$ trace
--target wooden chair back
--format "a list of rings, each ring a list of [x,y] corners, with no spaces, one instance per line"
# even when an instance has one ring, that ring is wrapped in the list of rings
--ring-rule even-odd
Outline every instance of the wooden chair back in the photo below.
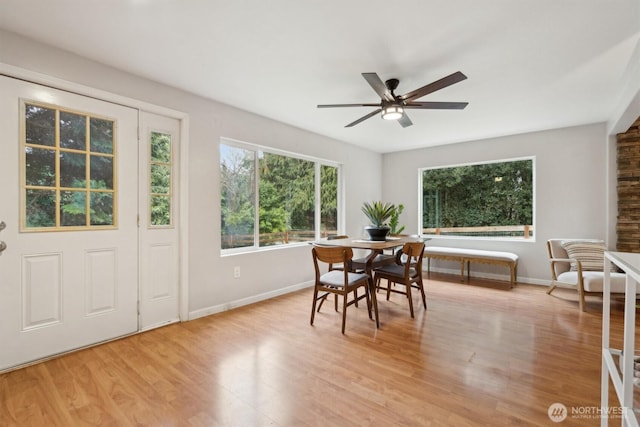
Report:
[[[348,247],[334,247],[313,245],[312,252],[316,274],[317,281],[322,274],[320,264],[323,263],[327,264],[327,269],[332,270],[334,264],[339,264],[348,265],[353,257],[353,250]],[[349,270],[345,269],[345,273]]]
[[[408,242],[405,243],[401,252],[399,252],[400,257],[404,254],[407,258],[404,263],[405,267],[405,277],[408,278],[412,277],[410,273],[413,267],[415,274],[421,274],[422,270],[422,263],[424,252],[425,245],[424,242]]]

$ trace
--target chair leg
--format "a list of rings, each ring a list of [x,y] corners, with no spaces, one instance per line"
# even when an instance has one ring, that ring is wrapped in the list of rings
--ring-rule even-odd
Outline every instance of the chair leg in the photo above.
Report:
[[[368,286],[365,286],[365,292],[367,305],[368,313],[370,320],[373,320],[372,313],[372,306],[370,292]]]
[[[317,287],[315,287],[314,290],[312,307],[310,323],[310,325],[313,325],[316,308],[317,299],[318,291]]]
[[[426,298],[424,287],[422,280],[420,280],[416,282],[421,293],[423,304],[424,308],[427,309]]]
[[[411,283],[406,283],[408,284],[403,284],[405,285],[406,293],[408,299],[411,317],[414,318],[414,313],[412,296],[411,291],[412,288]]]
[[[388,302],[390,298],[391,288],[392,284],[394,284],[391,280],[387,279],[387,292],[386,299]]]
[[[344,334],[345,330],[346,321],[347,301],[348,297],[348,293],[344,293],[343,296],[343,304],[342,323],[342,334]]]
[[[550,295],[552,292],[556,287],[555,285],[549,285],[548,290],[545,292]]]
[[[376,327],[376,329],[379,329],[380,325],[379,318],[379,314],[377,302],[377,298],[375,289],[375,285],[372,277],[369,277],[368,280],[368,285],[367,285],[370,292],[371,302],[373,309],[375,317]]]
[[[358,297],[357,288],[353,290],[354,300],[355,301],[354,304],[357,309],[358,305]]]
[[[577,291],[579,292],[579,307],[581,311],[585,312],[587,311],[586,308],[585,297],[584,292]]]

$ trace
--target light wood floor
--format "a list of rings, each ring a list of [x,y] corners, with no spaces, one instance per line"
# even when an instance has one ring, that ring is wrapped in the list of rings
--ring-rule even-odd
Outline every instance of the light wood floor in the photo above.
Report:
[[[472,280],[473,285],[458,283],[455,277],[439,277],[444,280],[426,280],[428,309],[425,313],[415,295],[416,318],[411,320],[405,298],[394,294],[388,302],[380,295],[381,329],[376,331],[363,306],[348,308],[346,335],[340,334],[340,315],[327,303],[311,327],[309,321],[312,293],[310,289],[198,320],[173,325],[78,352],[0,376],[0,425],[24,426],[133,425],[168,426],[481,426],[600,425],[598,417],[570,417],[560,424],[551,423],[546,412],[552,403],[561,402],[569,408],[597,408],[600,402],[601,306],[599,298],[588,298],[588,313],[579,312],[575,293],[563,289],[546,296],[544,287],[521,284],[509,291],[506,285]],[[621,339],[621,302],[613,305],[616,341]]]

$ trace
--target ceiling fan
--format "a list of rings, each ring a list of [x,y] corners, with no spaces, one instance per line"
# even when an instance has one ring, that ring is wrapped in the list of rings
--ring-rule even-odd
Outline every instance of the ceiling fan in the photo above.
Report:
[[[331,104],[317,105],[318,108],[353,107],[377,107],[377,109],[344,127],[352,127],[382,112],[382,119],[397,120],[404,128],[413,124],[405,112],[408,109],[445,109],[462,110],[467,106],[468,102],[418,102],[414,100],[464,80],[468,77],[459,71],[403,95],[395,95],[394,90],[398,87],[399,79],[389,79],[383,83],[377,73],[362,73],[363,77],[380,97],[381,101],[377,103],[339,104]]]

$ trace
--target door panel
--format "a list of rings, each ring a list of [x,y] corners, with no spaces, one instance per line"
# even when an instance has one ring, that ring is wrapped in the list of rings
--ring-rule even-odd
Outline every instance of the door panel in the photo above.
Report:
[[[178,120],[146,112],[141,112],[140,175],[140,297],[140,321],[142,330],[149,329],[179,320],[179,214],[178,181],[178,170],[179,136],[180,124]]]
[[[6,251],[0,253],[0,370],[137,331],[138,271],[137,199],[138,177],[137,110],[5,77],[0,75],[0,144],[2,151],[0,158],[0,220],[6,222],[6,228],[0,232],[0,239],[7,243]],[[101,124],[99,119],[88,122],[84,130],[74,124],[78,118],[67,113],[68,121],[61,112],[54,135],[68,151],[48,149],[49,141],[38,143],[46,145],[42,150],[51,167],[40,170],[42,176],[25,176],[20,165],[24,160],[23,149],[27,152],[26,161],[32,161],[33,149],[22,148],[21,141],[29,131],[22,128],[21,121],[26,120],[25,105],[30,102],[51,105],[53,110],[81,112],[113,121],[114,154],[92,153],[79,154],[76,146],[78,139],[76,130],[98,135]],[[27,212],[34,213],[31,196],[21,199],[21,192],[26,184],[49,180],[45,185],[58,186],[60,196],[55,196],[56,190],[29,190],[31,195],[39,191],[61,207],[61,198],[66,200],[65,210],[57,208],[49,212],[52,219],[59,215],[61,227],[47,230],[20,224]],[[42,177],[69,167],[80,161],[98,165],[85,175],[79,173],[73,182],[65,183]],[[109,167],[113,168],[113,183],[94,177],[94,173],[103,174]],[[104,225],[104,212],[114,216],[113,225]],[[72,209],[86,209],[87,221]],[[87,144],[95,145],[100,141],[87,139]],[[107,208],[97,206],[108,198]],[[85,201],[77,206],[72,206],[75,199]]]

